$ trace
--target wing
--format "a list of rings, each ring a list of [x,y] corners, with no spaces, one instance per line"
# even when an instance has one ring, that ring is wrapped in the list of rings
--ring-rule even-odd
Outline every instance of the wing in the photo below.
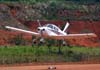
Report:
[[[31,34],[37,36],[39,36],[39,33],[34,32],[30,31],[17,28],[9,26],[5,26],[5,28],[17,31],[19,31]]]
[[[82,38],[86,38],[97,37],[97,35],[93,33],[87,33],[83,34],[72,34],[64,35],[60,36],[62,35],[58,36],[60,35],[56,36],[51,36],[50,38],[56,39],[60,39],[58,40],[63,39],[69,39]]]

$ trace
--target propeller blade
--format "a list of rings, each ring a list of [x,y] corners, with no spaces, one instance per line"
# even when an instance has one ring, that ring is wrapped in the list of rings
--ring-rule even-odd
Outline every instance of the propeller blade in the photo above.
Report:
[[[36,21],[38,22],[40,27],[42,26],[39,20]]]

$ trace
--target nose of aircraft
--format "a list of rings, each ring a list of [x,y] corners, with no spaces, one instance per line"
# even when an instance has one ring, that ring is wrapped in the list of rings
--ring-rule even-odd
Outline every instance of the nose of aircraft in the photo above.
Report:
[[[38,31],[42,37],[44,34],[45,28],[41,27],[38,27]]]
[[[45,28],[38,27],[38,31],[45,31]]]

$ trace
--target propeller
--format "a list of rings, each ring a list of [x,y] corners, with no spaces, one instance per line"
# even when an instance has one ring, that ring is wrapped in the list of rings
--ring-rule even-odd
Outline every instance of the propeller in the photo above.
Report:
[[[42,26],[39,20],[36,21],[38,22],[40,27]]]
[[[38,29],[39,32],[42,38],[43,34],[42,29],[41,31],[38,27]],[[40,28],[42,26],[39,20],[37,20],[37,21],[39,25]]]
[[[43,36],[43,31],[45,31],[45,29],[41,29],[42,26],[39,20],[37,20],[37,21],[39,25],[38,30],[41,35],[42,38]]]
[[[40,34],[40,42],[44,42],[43,34],[44,28],[43,30],[39,29],[38,30]],[[42,26],[39,20],[37,20],[37,21],[39,25],[39,27],[43,27]]]

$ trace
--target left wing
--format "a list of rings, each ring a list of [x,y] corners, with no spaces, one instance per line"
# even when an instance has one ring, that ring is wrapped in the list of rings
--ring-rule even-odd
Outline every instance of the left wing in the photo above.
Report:
[[[97,37],[97,35],[93,33],[86,33],[82,34],[72,34],[64,35],[52,36],[49,38],[58,39],[69,39],[82,38],[86,38]]]
[[[31,34],[37,36],[39,36],[39,33],[26,30],[13,27],[9,26],[5,26],[5,28],[17,31],[19,31]]]

